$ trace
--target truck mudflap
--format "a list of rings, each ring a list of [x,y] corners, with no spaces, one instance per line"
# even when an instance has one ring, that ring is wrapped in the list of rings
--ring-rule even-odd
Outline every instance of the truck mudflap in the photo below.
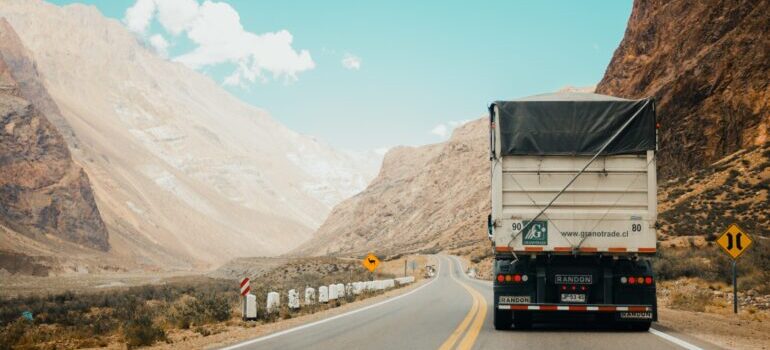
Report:
[[[616,313],[617,317],[622,320],[636,321],[643,320],[653,320],[654,316],[654,307],[651,305],[600,305],[602,304],[590,305],[560,304],[500,304],[496,307],[500,310],[523,311],[581,312]]]

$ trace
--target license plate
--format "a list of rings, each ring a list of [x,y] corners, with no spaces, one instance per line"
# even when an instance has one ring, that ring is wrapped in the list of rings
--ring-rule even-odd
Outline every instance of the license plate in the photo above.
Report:
[[[623,319],[645,319],[643,320],[652,319],[653,317],[652,312],[622,312],[618,315]]]
[[[561,294],[561,302],[570,303],[585,303],[586,301],[586,295],[584,294]]]
[[[500,296],[499,299],[499,304],[526,304],[530,303],[530,296]]]

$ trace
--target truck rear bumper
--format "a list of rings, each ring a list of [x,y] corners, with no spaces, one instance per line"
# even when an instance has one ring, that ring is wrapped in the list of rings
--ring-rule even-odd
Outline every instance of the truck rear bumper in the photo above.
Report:
[[[501,310],[524,311],[555,311],[578,312],[653,312],[653,305],[586,305],[564,304],[500,304],[496,307]]]

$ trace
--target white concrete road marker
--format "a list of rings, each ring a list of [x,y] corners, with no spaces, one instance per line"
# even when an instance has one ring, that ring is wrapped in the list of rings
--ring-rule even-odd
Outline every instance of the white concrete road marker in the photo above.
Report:
[[[305,329],[358,313],[401,299],[417,292],[434,283],[437,279],[431,279],[429,282],[409,292],[381,301],[377,303],[334,316],[282,331],[281,331],[268,335],[229,346],[219,350],[231,350],[236,349],[284,335]]]
[[[318,302],[321,303],[328,303],[329,299],[328,294],[328,287],[326,286],[320,286],[318,289]]]
[[[280,308],[280,294],[277,292],[269,292],[267,295],[266,306],[266,310],[268,314],[271,313],[278,312]]]
[[[288,304],[287,304],[289,308],[295,310],[300,308],[300,302],[299,293],[294,289],[292,289],[288,291]]]
[[[315,289],[311,287],[307,287],[305,291],[305,305],[311,305],[315,304],[316,300],[316,293]]]

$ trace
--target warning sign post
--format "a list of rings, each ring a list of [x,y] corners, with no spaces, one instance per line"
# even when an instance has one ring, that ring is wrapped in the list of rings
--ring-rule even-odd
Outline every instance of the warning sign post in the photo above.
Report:
[[[719,246],[733,259],[732,264],[733,280],[734,297],[733,299],[734,313],[738,313],[737,280],[737,260],[753,243],[751,237],[736,224],[731,224],[716,241]]]

